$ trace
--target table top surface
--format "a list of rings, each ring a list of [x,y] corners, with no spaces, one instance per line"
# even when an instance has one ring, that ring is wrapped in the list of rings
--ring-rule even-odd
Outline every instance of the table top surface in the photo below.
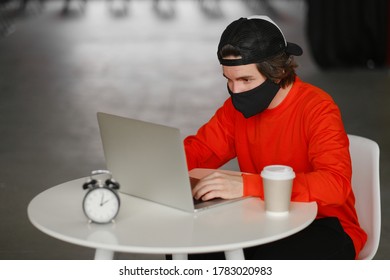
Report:
[[[82,188],[85,178],[81,178],[55,186],[37,195],[28,206],[28,216],[32,224],[44,233],[61,240],[82,246],[124,252],[158,254],[176,254],[210,252],[232,250],[254,246],[274,241],[291,235],[301,230],[307,226],[315,219],[317,211],[316,202],[304,203],[292,202],[289,214],[284,216],[276,216],[267,214],[264,209],[264,202],[258,198],[249,198],[229,204],[219,206],[195,213],[190,213],[124,194],[120,193],[121,209],[114,223],[100,224],[89,223],[82,210],[82,202],[85,192]]]

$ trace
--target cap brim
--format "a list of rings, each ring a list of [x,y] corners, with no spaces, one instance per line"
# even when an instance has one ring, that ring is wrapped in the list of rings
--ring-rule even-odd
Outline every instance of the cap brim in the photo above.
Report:
[[[302,48],[298,45],[293,43],[287,42],[287,46],[285,50],[285,52],[291,55],[297,56],[301,56],[303,53],[303,52]]]

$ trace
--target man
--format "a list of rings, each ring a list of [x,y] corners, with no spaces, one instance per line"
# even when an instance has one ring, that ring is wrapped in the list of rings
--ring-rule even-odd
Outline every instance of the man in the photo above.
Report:
[[[194,198],[207,200],[219,197],[228,199],[244,196],[256,196],[264,199],[262,182],[260,173],[265,165],[280,164],[291,166],[296,174],[293,186],[292,201],[316,201],[318,206],[318,214],[316,220],[304,230],[282,240],[243,250],[247,259],[355,259],[366,242],[366,235],[359,225],[354,206],[354,197],[351,186],[351,164],[348,138],[343,126],[339,109],[330,96],[322,90],[300,80],[296,75],[294,56],[302,55],[302,50],[298,45],[287,42],[280,28],[270,19],[264,16],[256,16],[249,18],[241,18],[233,22],[226,28],[221,37],[217,54],[220,61],[230,97],[207,123],[199,129],[196,135],[187,137],[184,142],[189,170],[196,168],[218,168],[236,156],[242,172],[249,173],[237,177],[216,172],[202,179],[193,190]],[[193,255],[189,257],[203,259],[224,257],[221,253],[213,254]]]

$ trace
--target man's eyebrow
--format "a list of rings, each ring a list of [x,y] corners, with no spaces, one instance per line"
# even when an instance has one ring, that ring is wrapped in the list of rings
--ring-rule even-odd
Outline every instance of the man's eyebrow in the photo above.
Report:
[[[246,76],[236,77],[235,80],[240,80],[244,79],[245,80],[251,79],[254,77],[250,75],[248,75]],[[223,75],[224,77],[229,80],[231,78],[228,78],[224,73]]]

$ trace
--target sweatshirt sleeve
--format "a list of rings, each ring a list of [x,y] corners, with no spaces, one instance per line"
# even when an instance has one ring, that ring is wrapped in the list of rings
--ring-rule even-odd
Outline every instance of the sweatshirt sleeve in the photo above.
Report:
[[[236,153],[234,147],[234,115],[231,111],[229,102],[229,98],[225,103],[208,122],[199,129],[196,135],[188,136],[184,141],[184,145],[188,168],[190,171],[194,168],[218,168],[231,159],[235,157]]]
[[[308,172],[297,174],[294,183],[292,199],[298,201],[316,201],[321,205],[343,205],[351,193],[351,182],[352,170],[349,149],[349,141],[343,125],[340,112],[337,106],[334,102],[324,102],[314,107],[308,115],[307,122],[308,156],[312,169]]]

